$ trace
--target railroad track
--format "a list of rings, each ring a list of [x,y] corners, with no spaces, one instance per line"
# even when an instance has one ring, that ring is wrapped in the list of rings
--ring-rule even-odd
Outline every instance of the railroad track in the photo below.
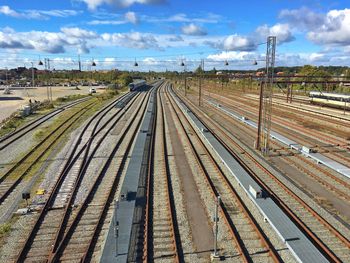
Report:
[[[86,124],[74,146],[67,161],[58,177],[56,182],[52,189],[44,206],[36,220],[32,229],[21,248],[16,260],[19,262],[36,258],[45,261],[58,246],[64,230],[71,215],[73,205],[77,205],[74,202],[83,178],[92,159],[97,150],[111,130],[124,114],[130,106],[128,106],[123,110],[119,109],[106,121],[97,129],[100,123],[110,110],[114,108],[115,103],[121,99],[119,99],[106,106]],[[73,187],[63,201],[61,200],[62,196],[59,195],[62,188],[67,180]],[[96,122],[93,129],[85,144],[81,145],[85,133],[94,120]],[[74,166],[78,159],[81,159],[78,166],[74,170]],[[98,141],[95,147],[91,147],[93,140]],[[57,206],[56,201],[62,204]],[[91,148],[91,154],[88,153]],[[56,205],[56,209],[52,208]]]
[[[328,259],[333,262],[346,262],[350,257],[350,244],[349,239],[344,236],[340,231],[326,220],[315,210],[297,195],[288,188],[284,184],[277,176],[262,164],[262,161],[257,159],[238,143],[225,133],[222,128],[209,118],[204,116],[201,112],[196,109],[192,102],[186,99],[186,104],[190,106],[196,116],[201,119],[203,123],[213,128],[207,128],[215,137],[245,169],[259,185],[263,187],[275,201],[300,229],[302,229],[307,236]],[[244,160],[239,153],[244,153]]]
[[[297,153],[291,149],[285,148],[285,146],[280,143],[275,141],[271,141],[271,144],[276,146],[275,149],[280,154],[282,159],[302,172],[331,191],[342,199],[348,201],[350,200],[349,189],[350,191],[350,185],[343,176],[323,166],[321,166],[315,162],[311,161]],[[224,113],[218,110],[214,107],[210,107],[221,116],[226,120],[233,123],[238,123],[239,127],[245,134],[250,136],[254,140],[256,135],[255,131],[252,127],[241,125],[241,123],[232,118],[228,116]]]
[[[344,118],[340,116],[337,116],[327,113],[314,110],[305,108],[306,107],[300,107],[293,105],[287,105],[284,103],[276,102],[275,100],[274,104],[281,106],[298,110],[304,112],[316,115],[318,115],[318,118],[320,118],[327,121],[332,120],[332,122],[336,120],[340,120],[345,121],[345,126],[350,127],[349,119],[348,118]],[[311,99],[307,99],[295,98],[293,96],[293,102],[298,102],[301,104],[311,105],[315,107],[316,106],[320,104],[312,104]],[[336,110],[336,108],[321,104],[320,106],[324,107],[327,109],[331,110]],[[337,113],[339,114],[343,114],[343,109],[339,108],[337,108],[339,112]],[[281,99],[285,99],[285,96],[284,98],[274,94],[273,96],[276,98]],[[340,122],[336,122],[334,123],[338,123]]]
[[[16,190],[20,185],[32,168],[40,162],[40,161],[52,148],[61,137],[65,135],[66,131],[92,107],[94,106],[94,102],[92,102],[82,107],[82,108],[60,124],[36,145],[8,170],[5,173],[0,179],[0,208],[8,202],[13,202],[12,207],[14,207],[14,203],[19,199],[13,197],[14,194],[18,194]],[[96,117],[101,114],[104,116],[107,112],[106,110],[113,108],[116,101],[128,95],[125,95],[110,103],[102,110],[97,113]],[[11,214],[5,212],[2,217],[2,221],[6,221]],[[95,118],[92,118],[89,123],[90,124]],[[82,137],[78,139],[82,143]],[[86,129],[82,132],[85,133]]]
[[[334,145],[342,149],[349,149],[349,146],[347,140],[338,138],[334,136],[320,132],[314,129],[310,130],[306,128],[296,124],[292,124],[291,122],[287,121],[280,117],[274,115],[273,123],[281,127],[290,128],[293,132],[293,137],[295,137],[295,130],[301,135],[306,136],[310,138],[314,138],[316,137],[315,141]],[[225,98],[223,98],[224,101],[219,102],[224,104],[222,105],[229,105],[228,108],[234,108],[235,111],[256,121],[257,111],[256,105],[252,106],[249,106],[247,104],[243,104],[241,101],[239,105],[226,104],[230,102]],[[288,129],[283,129],[282,134],[288,132]],[[250,109],[250,110],[247,109],[247,105]],[[319,144],[318,142],[314,144]]]
[[[315,118],[316,117],[319,119],[323,119],[324,121],[331,122],[337,125],[345,125],[346,127],[350,127],[350,121],[348,118],[344,118],[340,116],[336,116],[331,114],[310,109],[303,107],[299,107],[291,104],[287,105],[284,103],[273,101],[273,105],[274,104],[280,107],[281,106],[287,109],[292,109],[302,112],[299,114],[307,114],[311,117]],[[243,100],[251,103],[252,101],[253,100],[257,102],[259,101],[258,96],[260,95],[256,94],[256,97],[254,97],[250,96],[249,99],[241,96],[243,94],[239,93],[241,94],[236,94],[240,96],[240,100]],[[297,101],[293,97],[293,102],[300,102],[304,104],[311,105],[309,100],[304,100],[308,103],[303,103],[301,98],[301,101],[297,100]],[[252,104],[253,108],[257,106]],[[275,93],[273,96],[276,97]],[[329,108],[332,109],[334,108]]]
[[[315,162],[309,160],[293,150],[287,148],[279,142],[275,141],[271,141],[271,145],[275,145],[276,152],[281,155],[281,158],[291,165],[295,167],[299,170],[330,190],[338,196],[344,200],[348,201],[350,199],[350,195],[348,193],[350,189],[350,185],[348,184],[343,176],[323,166],[321,166]],[[248,135],[254,140],[256,135],[255,130],[251,127],[243,125],[239,122],[232,118],[228,116],[224,113],[212,106],[211,109],[228,121],[239,125],[239,129],[243,131],[247,135]]]
[[[51,119],[62,112],[77,105],[90,99],[91,98],[83,98],[58,108],[53,111],[42,116],[12,132],[0,138],[0,151],[6,148],[13,143],[21,138],[22,138],[27,134],[32,131],[43,123]]]
[[[278,155],[287,163],[291,166],[296,168],[318,184],[324,189],[329,191],[343,201],[348,202],[348,192],[349,185],[343,176],[337,173],[303,157],[299,153],[287,148],[276,141],[271,141],[271,144],[275,150],[272,152],[272,156]],[[210,108],[213,110],[223,119],[219,123],[225,122],[225,125],[220,127],[229,133],[236,134],[238,135],[240,141],[246,141],[247,145],[244,147],[250,147],[252,141],[254,141],[256,134],[249,126],[241,125],[241,123],[223,113],[215,108]],[[314,193],[309,193],[306,188],[301,188],[300,183],[296,183],[295,180],[287,175],[283,175],[287,180],[310,198],[316,200],[317,203],[323,202],[323,199],[318,199]],[[331,209],[326,206],[326,210],[335,217],[338,222],[349,228],[349,224]],[[234,124],[236,128],[233,131],[228,123]],[[324,207],[324,203],[320,205]]]
[[[161,89],[159,87],[157,96],[158,104],[156,117],[157,123],[151,147],[152,154],[149,168],[147,184],[147,194],[146,217],[144,244],[144,249],[143,262],[153,262],[162,258],[162,262],[183,262],[183,256],[179,247],[181,243],[175,209],[175,202],[174,198],[168,157],[167,142],[165,127],[165,115],[163,102],[160,95]]]
[[[134,112],[126,125],[117,139],[113,149],[109,155],[107,160],[98,175],[94,180],[85,199],[67,225],[67,229],[62,229],[58,231],[63,233],[61,239],[57,234],[53,248],[49,257],[49,262],[74,261],[83,261],[81,262],[91,261],[93,257],[93,251],[104,221],[110,206],[113,206],[113,201],[120,178],[129,154],[133,142],[136,135],[146,108],[148,97],[143,100]]]
[[[257,261],[270,262],[280,262],[281,258],[247,207],[242,199],[224,174],[220,167],[189,122],[181,110],[167,92],[166,94],[172,110],[174,118],[173,119],[180,123],[198,165],[199,165],[201,173],[207,183],[213,198],[220,196],[221,198],[220,211],[230,231],[234,241],[236,249],[236,255],[240,255],[242,261],[247,262]]]
[[[279,122],[275,122],[274,131],[277,131],[284,135],[288,136],[291,138],[297,138],[298,142],[304,145],[312,148],[316,145],[319,149],[323,148],[319,144],[321,140],[325,143],[330,143],[334,149],[340,152],[326,150],[330,158],[346,165],[350,164],[349,163],[349,152],[346,150],[349,148],[349,144],[342,140],[325,135],[315,131],[308,131],[296,125],[292,125],[291,123],[281,120],[281,118],[277,118]],[[229,107],[233,107],[237,113],[238,112],[244,116],[248,116],[249,118],[256,119],[254,114],[250,111],[244,110],[235,106],[230,105]],[[329,147],[329,144],[328,144],[323,147]],[[310,143],[310,138],[312,140]]]
[[[81,108],[79,111],[78,111],[69,117],[66,121],[62,122],[59,126],[52,131],[39,143],[31,150],[26,154],[0,178],[0,205],[2,205],[10,196],[16,188],[22,181],[28,173],[45,155],[66,132],[67,128],[68,129],[90,109],[93,105],[93,102]]]

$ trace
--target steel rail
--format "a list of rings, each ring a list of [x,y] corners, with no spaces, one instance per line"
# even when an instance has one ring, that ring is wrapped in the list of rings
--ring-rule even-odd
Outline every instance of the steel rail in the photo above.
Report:
[[[230,147],[225,140],[230,142],[238,147],[245,152],[245,156],[249,158],[262,170],[281,187],[292,197],[296,200],[315,217],[321,223],[326,227],[350,249],[350,244],[349,240],[345,237],[337,230],[323,218],[303,200],[289,189],[276,177],[256,160],[256,159],[243,149],[240,146],[224,133],[221,133],[224,135],[225,139],[220,138],[214,130],[205,125],[208,129],[215,137],[224,147],[242,166],[263,189],[265,189],[270,196],[276,203],[286,214],[306,235],[313,243],[330,261],[335,262],[341,262],[337,256],[327,247],[321,239],[317,237],[297,215],[291,210],[277,194],[273,192],[271,188],[255,174],[249,166],[245,163],[243,159],[236,154]],[[215,130],[222,130],[219,126],[212,121],[208,120],[214,127],[215,125]],[[201,120],[197,113],[193,112],[194,115]],[[189,103],[183,101],[187,107]]]
[[[194,134],[200,143],[201,147],[202,147],[214,166],[218,175],[222,178],[224,183],[228,188],[230,192],[235,199],[239,205],[241,210],[252,226],[260,239],[260,240],[263,245],[267,250],[274,262],[281,262],[281,259],[278,253],[268,238],[239,195],[227,178],[215,159],[214,158],[197,133],[194,130]],[[168,93],[166,93],[172,107],[186,135],[187,140],[190,144],[192,153],[193,153],[200,168],[205,177],[207,183],[210,188],[213,197],[219,196],[219,193],[215,186],[211,177],[199,155],[195,148],[195,147],[181,120],[178,111],[181,115],[185,119],[190,127],[195,130],[189,122],[186,117],[182,111],[174,101],[175,100],[171,99]],[[221,211],[226,223],[229,228],[244,262],[252,262],[251,257],[240,235],[238,230],[235,225],[232,221],[226,208],[224,204],[220,202],[220,207]],[[176,104],[177,111],[174,109]]]
[[[84,102],[88,100],[84,98],[77,101],[75,101],[67,105],[58,108],[51,112],[44,115],[21,127],[13,132],[6,135],[0,138],[0,143],[2,143],[5,141],[9,140],[9,141],[2,145],[0,145],[0,151],[4,149],[14,142],[21,138],[28,133],[38,127],[38,126],[52,118],[65,110],[70,108],[80,103]],[[21,134],[19,134],[21,132],[26,129],[29,129],[27,130]],[[20,135],[17,137],[13,137],[18,134]]]
[[[285,157],[282,157],[289,163],[290,163],[297,167],[297,168],[316,180],[323,185],[328,187],[331,191],[335,192],[339,196],[345,198],[345,200],[349,200],[350,196],[347,192],[339,189],[335,186],[330,184],[327,180],[321,178],[313,172],[310,171],[294,161],[294,162]],[[319,165],[315,162],[313,162],[297,154],[293,153],[292,149],[287,149],[287,151],[291,153],[296,158],[308,165],[319,171],[326,176],[330,177],[334,181],[335,181],[350,190],[350,184],[334,175],[323,167]],[[225,113],[221,111],[217,111],[217,114],[228,120],[232,122],[239,122],[229,116]],[[350,161],[344,157],[333,152],[332,153],[333,157],[337,157],[345,161]],[[272,141],[272,144],[277,145],[279,148],[281,144],[276,141]],[[248,129],[250,129],[249,132],[252,132],[252,137],[254,128],[247,126]],[[218,108],[208,105],[215,110]],[[304,138],[303,141],[307,141]],[[302,136],[298,136],[301,141],[300,137]],[[330,158],[334,160],[331,156]]]
[[[61,186],[68,172],[84,150],[87,146],[88,142],[80,149],[77,155],[75,154],[79,146],[86,131],[93,121],[98,118],[103,118],[107,114],[109,110],[113,108],[114,104],[125,97],[128,94],[125,94],[107,105],[91,118],[87,124],[85,125],[76,142],[64,166],[64,167],[57,180],[37,219],[36,220],[32,229],[30,233],[27,237],[17,257],[16,262],[23,262],[26,256],[30,249],[31,245],[30,245],[34,240],[36,234],[39,230],[42,223],[47,213],[50,209]],[[102,131],[103,127],[89,138],[89,141],[96,136]]]
[[[56,128],[35,147],[30,151],[19,161],[0,178],[0,184],[4,182],[16,169],[18,167],[23,163],[42,145],[51,137],[56,134],[59,130],[67,124],[69,125],[63,130],[57,136],[35,159],[11,184],[1,196],[0,199],[0,206],[23,179],[24,177],[32,168],[47,152],[65,133],[67,129],[73,125],[75,120],[77,120],[82,116],[83,116],[88,109],[92,104],[90,104],[71,116]],[[74,119],[70,124],[68,123]]]
[[[106,217],[107,216],[108,208],[109,207],[105,206],[104,209],[101,214],[100,214],[98,223],[94,229],[93,234],[83,256],[82,257],[80,261],[83,262],[88,262],[90,257],[92,256],[94,245],[95,245],[94,240],[96,240],[102,228],[102,224]],[[130,140],[126,150],[126,154],[123,157],[120,168],[119,167],[118,172],[114,181],[112,189],[114,189],[114,191],[110,192],[106,201],[106,203],[111,203],[114,197],[115,191],[117,188],[118,183],[119,185],[119,180],[125,167],[127,160],[129,152],[130,153],[132,145],[134,140]],[[142,122],[141,118],[139,124],[138,122],[138,127],[135,131],[135,136]],[[146,106],[143,114],[144,115],[146,108]]]
[[[81,165],[79,171],[78,176],[75,181],[73,190],[65,207],[64,215],[61,220],[60,227],[56,233],[54,241],[49,257],[55,252],[64,234],[67,223],[72,210],[73,202],[78,191],[83,178],[92,159],[102,143],[110,132],[125,114],[132,105],[132,102],[118,117],[117,116],[120,112],[119,110],[109,118],[106,122],[100,129],[101,130],[116,117],[116,118],[110,127],[102,136],[97,142],[90,155],[89,156],[89,152],[91,145],[97,134],[96,131],[97,127],[99,124],[100,118],[94,127],[91,138],[88,142]],[[135,99],[139,96],[137,96],[133,99]]]
[[[49,257],[49,262],[55,262],[59,261],[59,259],[78,225],[86,210],[88,206],[92,201],[98,187],[106,173],[116,153],[120,146],[141,109],[142,105],[146,98],[144,98],[140,104],[140,107],[138,108],[136,113],[129,123],[127,127],[121,136],[116,143],[112,151],[99,174],[95,179],[93,184],[89,190],[87,196],[81,205],[79,209],[70,226],[64,232],[64,228],[62,231],[63,238],[60,240],[60,236],[56,236],[55,246],[53,248]],[[109,206],[112,200],[119,183],[120,176],[128,156],[129,150],[123,156],[122,164],[119,168],[117,174],[114,179],[106,199],[103,205],[103,208],[99,215],[99,219],[93,231],[94,232],[101,228],[102,223]],[[95,235],[93,235],[90,240],[88,245],[84,253],[83,260],[81,261],[85,261],[85,256],[90,250],[92,243],[95,239]],[[130,149],[133,142],[133,138],[136,136],[138,129],[135,129],[133,136],[128,145],[128,149]],[[140,125],[141,121],[140,119],[138,126]]]
[[[173,237],[172,244],[174,252],[174,262],[180,262],[184,261],[183,256],[181,252],[182,248],[180,248],[181,241],[178,228],[175,209],[175,202],[172,189],[172,184],[170,174],[170,167],[168,158],[167,147],[167,143],[165,125],[165,115],[163,103],[160,93],[162,88],[166,87],[167,83],[163,83],[165,84],[159,88],[157,93],[159,98],[161,115],[160,117],[161,123],[161,131],[162,129],[161,137],[158,137],[156,127],[154,129],[151,147],[151,159],[149,163],[148,171],[147,192],[146,215],[143,261],[146,262],[151,262],[154,260],[153,255],[153,245],[152,238],[153,222],[152,218],[153,214],[152,208],[153,204],[153,193],[154,189],[153,185],[154,163],[155,153],[154,155],[156,141],[157,137],[161,140],[162,149],[164,158],[164,162],[162,164],[164,167],[166,183],[166,204],[168,208],[169,214],[171,232]],[[158,112],[156,109],[156,120],[158,120]]]

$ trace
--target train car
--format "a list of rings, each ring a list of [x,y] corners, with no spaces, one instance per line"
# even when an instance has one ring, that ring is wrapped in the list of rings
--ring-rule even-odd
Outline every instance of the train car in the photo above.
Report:
[[[350,110],[350,94],[331,93],[327,93],[316,91],[312,91],[309,93],[310,101],[313,104],[322,105],[335,108],[338,108]]]
[[[145,85],[146,85],[146,81],[144,80],[139,79],[141,80],[136,80],[128,85],[130,90],[130,91],[134,91]]]

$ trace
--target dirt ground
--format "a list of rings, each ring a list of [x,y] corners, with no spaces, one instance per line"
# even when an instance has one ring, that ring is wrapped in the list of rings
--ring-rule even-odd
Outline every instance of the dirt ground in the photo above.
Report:
[[[40,101],[47,99],[47,87],[26,88],[22,87],[11,88],[11,94],[4,94],[2,89],[0,92],[0,121],[6,118],[19,109],[24,105],[28,104],[30,99],[33,101],[35,100]],[[89,86],[79,86],[80,91],[74,87],[52,86],[52,95],[53,101],[59,97],[78,94],[89,94]],[[97,93],[102,92],[103,86],[98,86],[93,88],[96,88]]]

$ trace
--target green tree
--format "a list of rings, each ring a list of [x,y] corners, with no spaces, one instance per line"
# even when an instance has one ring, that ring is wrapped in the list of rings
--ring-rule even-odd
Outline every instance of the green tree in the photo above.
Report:
[[[126,86],[132,82],[133,82],[133,78],[127,73],[124,73],[120,75],[118,79],[119,83],[123,86]]]
[[[203,73],[203,70],[201,66],[197,66],[199,67],[195,70],[195,74],[199,74]]]

